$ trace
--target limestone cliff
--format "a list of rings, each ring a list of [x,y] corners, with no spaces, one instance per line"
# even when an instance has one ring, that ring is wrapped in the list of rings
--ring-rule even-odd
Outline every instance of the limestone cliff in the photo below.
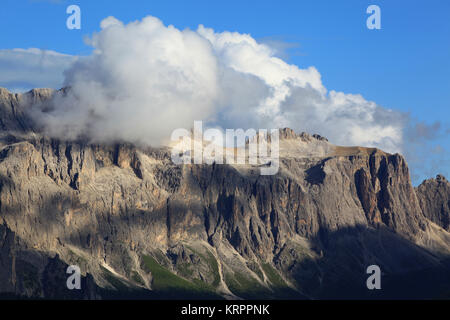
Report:
[[[450,232],[450,184],[444,176],[438,174],[435,179],[429,179],[424,181],[417,189],[417,193],[421,207],[425,216],[430,220],[437,224],[446,230]]]
[[[448,200],[449,189],[432,186],[417,195],[411,184],[406,160],[399,154],[392,155],[373,148],[335,146],[322,137],[285,129],[280,131],[280,170],[275,176],[261,176],[255,165],[176,165],[171,161],[169,148],[144,148],[122,143],[98,145],[81,141],[62,141],[43,136],[35,127],[27,112],[33,102],[43,102],[51,96],[52,90],[34,90],[21,96],[0,89],[0,110],[2,129],[0,137],[0,291],[3,295],[54,298],[170,297],[280,298],[433,297],[448,294],[450,287],[448,256],[450,252],[450,235],[446,222],[444,198]],[[384,289],[378,293],[365,288],[366,266],[378,264],[384,273]],[[83,276],[83,290],[76,292],[67,290],[65,268],[73,264],[80,266]],[[433,188],[441,190],[438,197]],[[408,287],[413,282],[415,290]]]

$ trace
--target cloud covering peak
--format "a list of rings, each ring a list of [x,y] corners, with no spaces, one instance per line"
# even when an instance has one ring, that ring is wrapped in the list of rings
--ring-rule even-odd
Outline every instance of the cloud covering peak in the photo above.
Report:
[[[299,131],[306,131],[327,136],[334,144],[374,146],[393,152],[402,152],[403,115],[366,100],[362,96],[327,90],[322,83],[320,73],[313,66],[303,69],[284,61],[276,56],[276,50],[265,44],[259,43],[249,35],[232,32],[217,32],[201,25],[195,30],[180,30],[171,25],[166,26],[157,18],[149,16],[141,20],[125,24],[113,17],[108,17],[101,22],[101,31],[92,35],[88,42],[94,49],[92,55],[78,58],[65,73],[65,85],[72,87],[67,95],[57,94],[53,100],[53,108],[35,112],[35,117],[50,135],[71,139],[84,135],[95,141],[125,140],[130,142],[156,145],[169,138],[173,128],[191,128],[195,120],[203,120],[210,126],[226,128],[266,128],[289,127]]]

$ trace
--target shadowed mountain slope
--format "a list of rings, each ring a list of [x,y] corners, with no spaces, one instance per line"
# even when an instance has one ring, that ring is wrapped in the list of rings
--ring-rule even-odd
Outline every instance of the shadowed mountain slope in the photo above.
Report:
[[[1,133],[0,138],[0,291],[5,297],[76,298],[254,298],[417,298],[448,297],[450,285],[449,272],[450,236],[448,232],[448,183],[442,178],[425,182],[414,191],[405,159],[399,154],[392,155],[374,148],[335,146],[322,137],[305,133],[298,134],[288,128],[280,130],[280,170],[274,176],[260,176],[257,165],[176,165],[171,161],[170,148],[137,147],[126,143],[95,144],[84,141],[63,141],[41,135],[27,111],[50,98],[53,91],[39,89],[19,96],[0,89]],[[72,264],[80,266],[83,276],[81,292],[67,291],[65,267]],[[366,267],[373,264],[379,265],[383,273],[382,291],[371,291],[366,288]]]

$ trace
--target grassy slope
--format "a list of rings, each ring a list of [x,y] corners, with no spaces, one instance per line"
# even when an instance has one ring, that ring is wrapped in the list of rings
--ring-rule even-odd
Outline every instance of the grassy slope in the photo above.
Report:
[[[192,282],[178,276],[159,264],[153,257],[144,255],[143,258],[143,264],[144,270],[151,272],[153,279],[152,286],[154,291],[160,293],[169,298],[178,298],[182,299],[187,298],[192,298],[217,299],[221,297],[215,293],[212,288],[199,281]]]

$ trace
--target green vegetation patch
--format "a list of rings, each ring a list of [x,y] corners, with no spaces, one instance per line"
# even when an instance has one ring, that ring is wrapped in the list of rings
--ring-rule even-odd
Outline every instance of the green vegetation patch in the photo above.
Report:
[[[264,287],[256,280],[248,277],[243,274],[238,272],[234,272],[234,274],[227,272],[224,279],[228,287],[233,293],[242,298],[247,299],[271,299],[271,291]]]
[[[287,287],[287,285],[285,281],[273,267],[268,263],[264,263],[261,265],[268,279],[273,286],[274,287]]]
[[[118,278],[111,272],[102,266],[100,266],[101,270],[102,270],[103,276],[111,285],[119,291],[129,291],[130,288],[123,283],[123,281]]]
[[[264,281],[264,276],[258,263],[254,261],[250,261],[247,263],[247,267],[254,272],[258,276],[261,281]]]
[[[303,299],[305,298],[302,294],[288,286],[286,282],[280,275],[276,269],[272,267],[269,263],[262,263],[262,267],[268,279],[272,286],[271,286],[273,291],[273,295],[275,299]]]
[[[153,290],[158,291],[169,297],[182,298],[221,298],[216,293],[211,290],[201,281],[197,281],[191,282],[176,275],[166,268],[162,266],[151,256],[144,255],[142,258],[143,265],[143,269],[151,272],[153,279],[152,284]]]
[[[207,250],[207,257],[202,256],[208,263],[209,265],[212,269],[214,275],[214,279],[212,285],[213,287],[217,287],[220,283],[220,276],[218,264],[216,259],[212,253]]]

